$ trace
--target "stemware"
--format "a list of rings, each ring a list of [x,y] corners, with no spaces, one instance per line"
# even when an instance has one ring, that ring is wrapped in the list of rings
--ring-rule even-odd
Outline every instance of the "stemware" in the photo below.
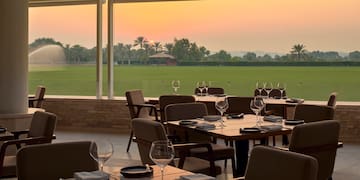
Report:
[[[277,88],[280,90],[281,96],[282,99],[284,97],[283,94],[286,89],[286,83],[280,83],[280,81],[277,85]]]
[[[263,101],[263,98],[259,96],[255,96],[253,100],[251,100],[250,104],[250,108],[256,115],[256,127],[260,128],[260,127],[262,123],[261,119],[259,118],[259,114],[264,107],[265,105]]]
[[[177,94],[177,91],[180,87],[180,80],[173,80],[171,84],[173,89],[174,89],[174,94]]]
[[[260,93],[257,95],[262,96],[262,92],[263,88],[258,81],[257,83],[256,81],[256,90]]]
[[[152,161],[157,165],[160,167],[161,173],[161,179],[163,179],[164,173],[164,169],[173,159],[175,155],[174,149],[172,144],[170,141],[166,140],[159,140],[152,142],[152,143],[149,156]]]
[[[100,169],[103,173],[103,167],[105,163],[112,155],[114,151],[113,148],[113,144],[109,141],[105,139],[100,139],[102,140],[93,140],[91,143],[90,147],[89,152],[92,158],[97,161],[100,167]]]
[[[219,97],[216,99],[215,106],[218,111],[219,111],[221,116],[220,121],[220,126],[221,128],[225,127],[223,119],[223,115],[225,111],[226,113],[227,108],[228,110],[229,105],[226,97]]]
[[[267,94],[268,99],[270,96],[270,92],[271,92],[273,88],[273,84],[270,82],[264,82],[263,84],[263,88],[264,88]]]
[[[196,85],[200,92],[200,96],[204,95],[203,94],[203,90],[204,90],[206,85],[205,81],[199,81],[199,83],[198,81]]]

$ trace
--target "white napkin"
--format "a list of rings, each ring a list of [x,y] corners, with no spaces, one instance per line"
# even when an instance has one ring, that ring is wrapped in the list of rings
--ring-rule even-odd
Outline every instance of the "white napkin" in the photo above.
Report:
[[[74,178],[77,180],[109,180],[109,174],[99,171],[94,171],[90,172],[75,172],[74,174]]]

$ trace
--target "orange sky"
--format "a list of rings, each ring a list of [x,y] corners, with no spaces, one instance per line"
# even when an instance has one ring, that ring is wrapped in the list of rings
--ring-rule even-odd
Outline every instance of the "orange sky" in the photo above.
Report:
[[[222,49],[229,51],[260,51],[287,53],[294,44],[301,43],[305,45],[307,50],[321,50],[325,51],[332,50],[345,52],[360,50],[360,0],[201,0],[199,1],[148,3],[138,3],[116,4],[114,11],[115,38],[114,42],[132,43],[139,36],[143,36],[150,40],[158,41],[164,44],[170,42],[175,38],[187,38],[191,41],[208,48],[213,52]],[[93,4],[84,6],[47,7],[37,8],[31,8],[29,12],[29,22],[30,42],[39,37],[51,37],[66,44],[80,44],[87,47],[94,47],[96,40],[96,8]],[[106,43],[106,5],[104,5],[104,43]]]

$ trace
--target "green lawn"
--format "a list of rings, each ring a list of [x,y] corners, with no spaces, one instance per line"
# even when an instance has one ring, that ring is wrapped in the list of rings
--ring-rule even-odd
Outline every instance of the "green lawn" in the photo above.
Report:
[[[283,82],[287,83],[287,92],[289,97],[298,97],[315,100],[327,100],[330,93],[334,91],[338,92],[339,100],[348,101],[360,101],[360,97],[358,94],[360,91],[360,67],[236,67],[220,66],[214,67],[202,66],[180,67],[176,66],[172,67],[164,66],[115,66],[114,70],[115,88],[114,92],[116,96],[123,96],[125,91],[129,89],[143,89],[145,96],[155,97],[164,94],[168,94],[172,93],[171,80],[178,79],[182,82],[179,91],[182,94],[192,94],[194,90],[196,82],[202,80],[211,81],[213,86],[224,87],[226,94],[245,96],[253,95],[256,82]],[[60,95],[95,95],[95,84],[96,75],[95,66],[91,65],[87,66],[42,67],[30,68],[29,79],[29,89],[30,93],[34,92],[37,85],[45,85],[47,88],[47,94]],[[103,81],[104,95],[106,95],[107,79],[106,65],[104,65]]]

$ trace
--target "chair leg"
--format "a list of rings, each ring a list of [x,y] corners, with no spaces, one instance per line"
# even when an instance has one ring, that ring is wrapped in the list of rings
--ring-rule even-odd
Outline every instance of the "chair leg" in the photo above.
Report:
[[[129,152],[130,147],[133,137],[133,130],[131,130],[129,139],[127,147],[126,152]]]
[[[273,146],[276,146],[276,139],[274,135],[273,138],[272,136]]]

